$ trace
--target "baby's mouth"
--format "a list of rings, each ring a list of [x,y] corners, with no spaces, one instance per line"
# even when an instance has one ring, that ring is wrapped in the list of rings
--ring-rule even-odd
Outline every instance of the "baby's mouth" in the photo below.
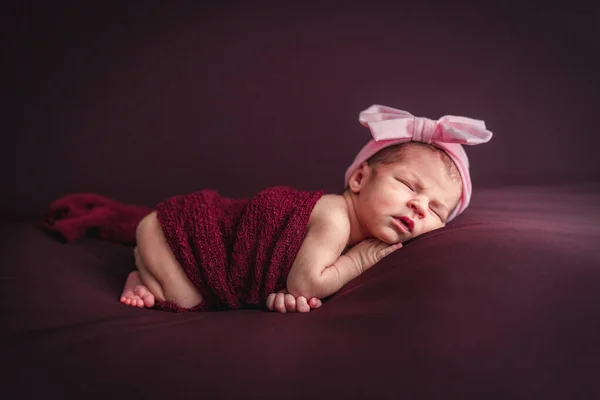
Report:
[[[408,217],[396,217],[395,219],[399,221],[410,233],[412,233],[414,228],[414,222]]]

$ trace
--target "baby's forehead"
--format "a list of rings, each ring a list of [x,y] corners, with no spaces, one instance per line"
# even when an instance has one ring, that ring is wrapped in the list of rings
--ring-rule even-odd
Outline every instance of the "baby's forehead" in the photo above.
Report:
[[[462,182],[460,174],[454,165],[452,160],[446,155],[435,151],[415,147],[406,150],[402,157],[396,158],[391,164],[392,168],[405,171],[410,174],[423,181],[423,186],[435,187],[439,190],[448,194],[450,198],[458,200],[462,191]]]
[[[450,169],[452,161],[448,159],[449,163],[443,159],[449,157],[439,150],[433,150],[429,148],[417,147],[411,147],[413,146],[401,149],[391,162],[392,165],[402,167],[406,167],[415,170],[426,170],[433,169],[446,170]]]

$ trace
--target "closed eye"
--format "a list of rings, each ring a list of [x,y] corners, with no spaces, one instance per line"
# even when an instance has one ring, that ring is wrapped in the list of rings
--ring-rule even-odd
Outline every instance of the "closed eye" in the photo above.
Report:
[[[410,189],[410,190],[415,191],[414,187],[409,183],[406,181],[399,178],[396,178],[398,181],[402,183]]]
[[[430,209],[440,220],[441,221],[443,222],[443,220],[441,216],[437,211],[430,207]]]

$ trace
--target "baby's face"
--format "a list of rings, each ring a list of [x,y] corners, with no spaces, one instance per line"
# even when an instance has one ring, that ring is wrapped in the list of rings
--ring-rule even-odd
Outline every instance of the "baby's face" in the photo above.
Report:
[[[421,148],[410,148],[402,161],[389,164],[380,163],[373,166],[367,165],[363,166],[363,174],[355,204],[356,213],[362,225],[373,236],[387,243],[403,242],[445,225],[450,212],[457,204],[461,195],[461,184],[451,177],[439,155]]]

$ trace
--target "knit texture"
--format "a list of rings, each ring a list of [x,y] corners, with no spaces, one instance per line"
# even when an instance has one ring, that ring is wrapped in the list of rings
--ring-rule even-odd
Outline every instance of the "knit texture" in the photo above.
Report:
[[[300,191],[287,187],[273,187],[262,191],[250,199],[235,200],[221,196],[215,191],[207,190],[169,198],[157,205],[157,217],[168,243],[186,274],[199,290],[204,299],[202,304],[192,309],[183,309],[170,302],[158,302],[155,308],[177,312],[226,309],[263,306],[269,294],[285,288],[287,276],[306,234],[310,215],[318,199],[323,195],[322,191]]]
[[[141,219],[152,211],[152,208],[136,205],[130,205],[93,193],[72,193],[54,200],[42,216],[41,227],[49,233],[53,234],[66,243],[85,237],[94,237],[130,246],[136,246],[136,229]]]
[[[194,308],[182,308],[169,301],[156,301],[155,308],[163,311],[182,312],[264,307],[268,294],[284,289],[289,272],[306,234],[311,212],[324,191],[299,191],[289,187],[274,187],[266,189],[249,199],[233,199],[221,196],[216,191],[206,190],[167,198],[156,205],[157,217],[168,244],[187,275],[203,296],[203,302]],[[87,236],[92,236],[118,243],[134,246],[136,228],[140,220],[153,210],[147,207],[126,204],[92,193],[74,193],[55,200],[43,216],[41,227],[68,242]]]

